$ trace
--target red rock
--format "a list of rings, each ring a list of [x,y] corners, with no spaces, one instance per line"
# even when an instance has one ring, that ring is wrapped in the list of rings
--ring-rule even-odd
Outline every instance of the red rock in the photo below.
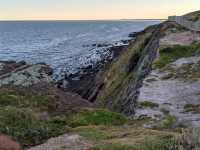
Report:
[[[13,140],[9,137],[5,135],[1,134],[0,135],[0,150],[22,150],[22,149],[20,145],[20,144]]]

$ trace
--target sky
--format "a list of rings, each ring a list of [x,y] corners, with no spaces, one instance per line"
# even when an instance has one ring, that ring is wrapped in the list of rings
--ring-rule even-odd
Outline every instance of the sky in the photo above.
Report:
[[[96,20],[101,19],[99,20],[106,19],[164,19],[171,15],[181,15],[193,11],[200,9],[200,0],[0,0],[0,20]]]

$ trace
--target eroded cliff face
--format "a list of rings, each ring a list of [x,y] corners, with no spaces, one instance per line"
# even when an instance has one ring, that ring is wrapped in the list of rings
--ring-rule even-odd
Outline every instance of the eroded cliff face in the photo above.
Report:
[[[153,64],[153,69],[149,75],[144,79],[140,92],[138,99],[138,106],[136,110],[136,117],[149,117],[153,119],[158,121],[165,120],[166,117],[170,117],[174,118],[175,125],[180,126],[199,126],[200,124],[200,63],[200,33],[193,33],[195,32],[181,30],[174,33],[168,32],[164,37],[160,39],[159,54],[160,54]]]
[[[185,30],[184,28],[175,23],[171,22],[164,22],[162,24],[150,27],[138,34],[136,40],[131,43],[127,51],[126,51],[110,65],[104,76],[104,84],[97,97],[97,102],[105,107],[107,107],[110,109],[130,116],[135,114],[135,109],[137,104],[137,100],[139,92],[139,90],[143,83],[143,79],[151,72],[152,68],[153,61],[159,56],[160,39],[165,36],[168,32],[172,32],[176,30]]]

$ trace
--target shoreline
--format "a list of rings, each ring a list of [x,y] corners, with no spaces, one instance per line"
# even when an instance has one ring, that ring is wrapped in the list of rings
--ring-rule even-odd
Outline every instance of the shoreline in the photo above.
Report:
[[[8,135],[21,144],[22,147],[31,150],[39,150],[51,148],[80,149],[119,149],[165,149],[171,146],[175,148],[181,146],[180,148],[188,149],[188,146],[199,148],[200,102],[200,61],[200,33],[195,33],[191,30],[182,26],[174,21],[167,21],[156,25],[152,25],[139,32],[129,34],[133,39],[130,41],[123,41],[129,45],[112,47],[110,50],[113,54],[112,59],[104,60],[93,66],[88,66],[84,68],[79,68],[81,71],[75,74],[66,75],[64,80],[57,83],[52,77],[53,71],[51,67],[43,63],[35,64],[28,64],[24,61],[20,62],[10,61],[0,61],[0,115],[1,117],[0,130],[3,134],[4,138]],[[94,47],[106,47],[110,45],[96,43],[91,45]],[[187,139],[195,139],[192,142]]]

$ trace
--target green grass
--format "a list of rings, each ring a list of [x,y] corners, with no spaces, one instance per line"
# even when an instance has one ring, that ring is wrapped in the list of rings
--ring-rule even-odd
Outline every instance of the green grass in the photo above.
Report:
[[[73,134],[74,133],[77,133],[82,136],[84,137],[88,140],[96,141],[105,140],[110,138],[113,136],[109,133],[112,131],[108,132],[107,130],[99,129],[101,127],[91,126],[87,126],[83,127],[79,127],[72,129]]]
[[[56,136],[63,133],[64,131],[64,125],[62,124],[52,122],[48,121],[44,121],[40,120],[36,114],[35,115],[34,111],[28,108],[19,108],[21,109],[11,106],[8,106],[4,107],[0,107],[0,132],[11,136],[21,143],[24,147],[32,145],[39,144],[43,141],[53,136]]]
[[[190,57],[200,53],[200,44],[193,44],[189,46],[182,46],[178,45],[171,47],[165,48],[161,50],[160,51],[160,56],[159,60],[158,60],[154,63],[154,67],[157,68],[162,68],[166,66],[166,65],[175,61],[180,58],[186,57]]]
[[[159,107],[159,104],[148,101],[143,101],[138,103],[138,107],[147,108],[155,108]]]
[[[39,144],[52,137],[62,134],[66,133],[66,125],[73,127],[81,126],[86,125],[123,125],[128,120],[123,116],[117,113],[111,112],[107,110],[101,109],[83,109],[77,110],[73,112],[60,113],[56,112],[56,99],[52,95],[32,94],[19,93],[12,91],[6,91],[0,90],[0,132],[9,135],[21,143],[25,147]]]
[[[2,89],[0,92],[0,132],[8,135],[12,137],[21,143],[23,147],[39,144],[51,137],[57,136],[64,133],[66,124],[61,121],[55,120],[52,114],[56,108],[56,99],[49,95],[35,94],[23,92],[22,93],[15,90]],[[43,113],[47,114],[45,117],[41,117]]]
[[[53,98],[49,96],[33,95],[19,95],[8,93],[2,93],[1,91],[0,96],[0,106],[4,107],[5,106],[14,106],[20,108],[28,107],[31,108],[35,108],[43,110],[54,110],[55,108],[55,102]]]
[[[73,133],[77,133],[84,137],[88,140],[92,141],[95,143],[94,150],[178,150],[178,145],[175,139],[176,135],[176,133],[146,129],[129,127],[125,128],[126,127],[105,126],[88,126],[86,127],[78,127],[73,129],[72,131]]]
[[[126,117],[118,113],[107,111],[109,110],[100,109],[94,110],[90,109],[92,110],[83,110],[82,112],[78,112],[77,114],[72,115],[69,117],[67,119],[69,123],[68,124],[72,127],[82,126],[93,125],[122,125],[127,122],[127,121]]]
[[[73,128],[71,132],[82,136],[88,140],[93,142],[94,144],[95,142],[94,150],[147,150],[179,150],[175,148],[177,148],[177,144],[175,140],[175,137],[180,134],[178,133],[167,131],[163,131],[141,128],[129,126],[125,127],[121,126],[84,126],[86,127],[81,127]]]

